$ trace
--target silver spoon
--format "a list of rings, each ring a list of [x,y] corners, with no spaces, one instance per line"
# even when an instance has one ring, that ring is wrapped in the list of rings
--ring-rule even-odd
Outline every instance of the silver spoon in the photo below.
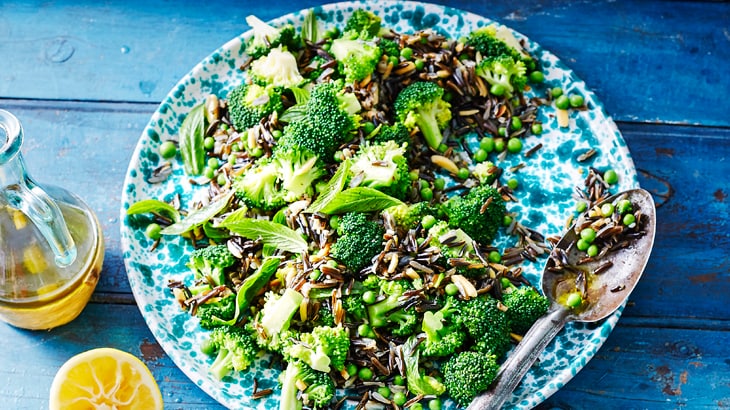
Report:
[[[502,366],[500,372],[491,388],[474,399],[467,410],[500,409],[544,349],[568,322],[593,322],[606,318],[624,303],[640,278],[648,261],[654,241],[656,220],[656,211],[653,199],[649,193],[642,189],[634,189],[619,193],[607,198],[598,205],[615,202],[621,199],[628,199],[644,216],[643,227],[644,235],[632,240],[629,246],[609,253],[593,261],[579,265],[584,274],[572,273],[555,269],[557,259],[565,261],[565,257],[559,258],[557,249],[564,250],[569,265],[578,265],[579,260],[585,258],[586,254],[578,250],[574,245],[580,235],[571,227],[556,245],[552,252],[542,276],[542,291],[551,301],[551,306],[547,314],[537,320]],[[576,288],[576,281],[586,287],[579,310],[564,306],[566,294]],[[597,269],[604,270],[597,274],[593,273]],[[581,219],[575,222],[580,227]]]

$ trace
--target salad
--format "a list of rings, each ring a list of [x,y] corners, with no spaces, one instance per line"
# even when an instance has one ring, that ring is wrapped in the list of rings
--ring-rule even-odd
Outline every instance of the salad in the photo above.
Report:
[[[210,373],[219,380],[247,370],[264,352],[273,356],[280,372],[280,409],[337,407],[347,399],[363,407],[374,404],[395,408],[439,407],[448,398],[464,408],[495,379],[503,356],[547,309],[549,302],[521,274],[521,263],[547,256],[548,246],[543,235],[523,223],[512,209],[520,182],[506,177],[501,164],[509,155],[524,158],[510,173],[526,166],[540,144],[524,149],[525,143],[543,132],[536,113],[542,104],[553,104],[562,126],[569,110],[584,108],[581,95],[561,95],[556,88],[543,99],[527,99],[523,91],[545,80],[539,66],[509,31],[495,24],[480,28],[461,39],[451,39],[430,29],[405,34],[387,28],[379,17],[366,10],[355,10],[342,29],[322,27],[311,12],[300,31],[289,25],[274,27],[251,16],[247,20],[254,32],[245,49],[249,58],[240,68],[247,78],[225,95],[212,95],[188,112],[176,140],[162,142],[159,154],[166,159],[180,158],[186,173],[203,188],[189,205],[150,199],[130,205],[127,214],[153,214],[145,233],[156,242],[180,234],[194,246],[186,275],[169,279],[168,288],[192,320],[211,333],[200,349],[210,356]],[[168,162],[154,171],[150,182],[163,182],[174,166]],[[254,389],[254,398],[267,397],[274,389]]]

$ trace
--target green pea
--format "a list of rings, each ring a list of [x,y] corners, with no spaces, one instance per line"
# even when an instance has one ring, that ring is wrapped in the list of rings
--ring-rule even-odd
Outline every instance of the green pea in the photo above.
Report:
[[[534,82],[535,83],[540,83],[544,82],[545,78],[544,74],[540,71],[534,71],[530,73],[529,77],[530,81]]]
[[[209,356],[214,356],[217,352],[216,344],[209,338],[205,340],[200,344],[200,348],[201,352]]]
[[[435,399],[430,400],[428,404],[429,410],[441,410],[442,406],[441,400],[437,398]]]
[[[569,102],[571,107],[575,108],[582,107],[584,104],[584,99],[581,95],[575,94],[571,94],[569,97]]]
[[[598,255],[599,251],[599,249],[597,245],[593,244],[591,244],[586,251],[587,255],[590,257],[594,257]]]
[[[500,84],[495,84],[490,87],[490,93],[495,96],[502,96],[505,94],[506,90],[505,86]]]
[[[399,406],[403,406],[407,401],[407,397],[404,393],[400,391],[393,392],[393,396],[392,400],[395,404]]]
[[[339,217],[336,215],[335,215],[330,218],[329,223],[331,228],[336,230],[339,226]]]
[[[232,152],[237,152],[241,151],[241,148],[239,144],[237,143],[235,143],[231,145],[230,148]]]
[[[458,178],[463,180],[468,178],[470,174],[468,168],[459,168],[457,175]]]
[[[555,101],[555,106],[559,109],[568,109],[570,105],[570,103],[568,97],[564,95],[560,95]]]
[[[377,392],[385,398],[387,399],[390,398],[391,394],[391,390],[386,386],[382,386],[377,389]]]
[[[458,294],[459,292],[459,290],[457,286],[453,283],[450,283],[446,285],[444,289],[445,293],[450,296],[454,296]]]
[[[337,269],[339,266],[337,262],[335,260],[331,259],[327,261],[327,266]]]
[[[213,149],[215,145],[215,139],[212,137],[206,137],[204,140],[203,144],[205,149],[209,151]]]
[[[227,161],[229,164],[234,165],[236,164],[237,160],[237,156],[235,155],[229,155]]]
[[[498,251],[494,250],[496,251],[491,251],[488,256],[488,258],[489,262],[496,263],[500,263],[501,261],[501,255]]]
[[[512,178],[507,181],[507,183],[508,187],[513,190],[517,189],[519,185],[519,181],[517,179],[513,178]]]
[[[281,130],[275,130],[271,132],[273,133],[272,134],[273,138],[277,140],[282,137],[283,133]]]
[[[496,152],[500,152],[504,151],[505,147],[505,140],[502,138],[500,138],[495,140],[495,148]]]
[[[424,60],[419,58],[420,59],[416,59],[414,63],[417,71],[420,71],[424,69],[425,64]]]
[[[480,140],[480,149],[482,149],[488,153],[494,151],[495,147],[495,143],[494,138],[489,137],[485,137]]]
[[[425,242],[425,238],[421,237],[418,237],[416,240],[416,241],[419,246],[423,244]]]
[[[554,98],[560,97],[563,93],[563,91],[561,87],[553,87],[550,91],[551,96]]]
[[[503,218],[503,226],[507,227],[511,225],[513,221],[513,217],[509,215],[505,215]]]
[[[433,199],[433,192],[431,188],[425,187],[427,188],[422,188],[420,191],[420,195],[423,201],[429,201]]]
[[[419,178],[419,174],[420,176],[419,170],[415,169],[409,172],[409,179],[412,181],[417,181]]]
[[[256,147],[248,153],[250,154],[250,155],[256,158],[262,157],[264,153],[261,147]]]
[[[214,169],[210,167],[206,166],[203,173],[205,177],[209,179],[213,179],[215,176],[215,169]]]
[[[350,378],[356,375],[358,371],[358,369],[356,365],[352,363],[348,363],[346,367],[346,370]]]
[[[627,213],[623,218],[623,224],[627,226],[629,226],[633,225],[636,221],[635,215],[630,213]]]
[[[393,384],[399,386],[404,386],[406,381],[400,374],[396,374],[398,375],[395,375],[393,380]]]
[[[532,133],[535,135],[541,135],[543,132],[543,128],[541,123],[536,122],[532,124],[531,129]]]
[[[507,131],[506,127],[499,127],[498,130],[498,134],[503,137],[506,136],[507,132]]]
[[[511,126],[512,130],[518,130],[522,128],[522,122],[520,118],[515,116],[511,118]]]
[[[227,178],[225,174],[223,173],[222,173],[218,175],[216,181],[219,186],[224,186],[227,182]]]
[[[177,151],[177,147],[175,143],[171,141],[167,140],[162,143],[159,147],[159,153],[163,158],[168,159],[175,157]]]
[[[446,181],[444,178],[438,177],[440,178],[436,178],[433,183],[434,187],[434,189],[439,190],[443,190],[445,187]]]
[[[220,163],[219,159],[216,157],[210,157],[207,162],[207,166],[211,168],[216,169],[219,167]]]
[[[624,214],[628,212],[631,212],[633,208],[631,203],[629,200],[625,199],[620,201],[619,201],[617,205],[617,209],[620,214]]]
[[[153,240],[158,240],[161,236],[161,231],[162,229],[160,225],[156,223],[151,223],[146,227],[145,231],[145,235],[149,238]]]
[[[375,303],[377,296],[374,291],[368,290],[363,293],[362,298],[363,302],[369,305]]]
[[[422,218],[421,224],[424,229],[429,229],[434,226],[437,222],[436,218],[431,215],[427,215]]]
[[[606,183],[610,185],[613,185],[617,183],[619,178],[618,175],[615,170],[611,169],[609,169],[604,173],[603,178]]]
[[[596,237],[596,231],[592,228],[588,227],[581,230],[580,235],[581,239],[582,239],[589,243],[593,243]]]
[[[369,381],[372,380],[373,376],[373,372],[370,368],[363,367],[358,370],[358,376],[361,380],[365,381]]]
[[[322,272],[318,269],[315,269],[311,271],[309,276],[310,280],[315,281],[317,281],[321,276]]]
[[[575,292],[571,292],[566,299],[566,304],[568,307],[575,308],[580,307],[582,303],[582,298],[580,294],[581,293]]]
[[[230,128],[229,127],[228,124],[224,123],[222,123],[219,127],[221,130],[226,131]]]
[[[585,212],[587,209],[587,203],[584,201],[580,201],[576,203],[576,211],[580,213]]]
[[[487,151],[481,148],[480,148],[474,153],[473,158],[476,162],[482,162],[486,160],[488,156],[488,155]]]
[[[367,122],[364,123],[362,127],[365,134],[368,135],[374,131],[376,127],[372,122],[367,121]]]
[[[509,139],[507,143],[507,150],[511,153],[519,153],[521,150],[523,145],[521,139],[514,137]]]
[[[362,337],[370,337],[373,332],[371,327],[367,324],[363,323],[358,326],[358,334]]]
[[[326,51],[329,51],[331,47],[331,44],[326,42],[321,45],[321,48]]]
[[[605,217],[607,217],[613,214],[614,210],[614,205],[610,203],[604,203],[601,207],[601,214]]]
[[[345,158],[344,159],[344,155],[342,151],[338,151],[333,154],[333,155],[335,162],[343,162]]]
[[[589,248],[590,244],[591,243],[589,243],[583,239],[579,239],[576,243],[576,245],[577,249],[581,251],[585,251]]]
[[[399,63],[399,58],[396,56],[389,56],[388,58],[388,62],[394,66],[398,65]]]
[[[429,188],[430,187],[430,183],[427,181],[423,179],[419,179],[418,181],[419,185],[419,189]]]
[[[409,410],[423,410],[423,406],[421,403],[417,402],[408,407]]]
[[[410,60],[413,56],[413,49],[409,47],[405,47],[400,50],[400,56],[406,60]]]

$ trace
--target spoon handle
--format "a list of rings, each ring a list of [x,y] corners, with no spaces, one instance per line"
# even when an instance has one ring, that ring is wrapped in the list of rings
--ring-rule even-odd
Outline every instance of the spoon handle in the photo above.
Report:
[[[467,410],[501,409],[504,402],[509,398],[528,370],[546,347],[566,324],[570,312],[559,305],[536,321],[502,366],[495,383],[492,387],[475,398]]]

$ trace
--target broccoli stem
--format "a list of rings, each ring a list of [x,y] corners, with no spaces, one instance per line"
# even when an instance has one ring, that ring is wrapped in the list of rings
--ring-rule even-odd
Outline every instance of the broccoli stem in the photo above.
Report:
[[[216,358],[210,367],[209,371],[216,379],[221,380],[233,370],[233,362],[232,364],[233,355],[228,349],[220,348],[218,351]]]
[[[304,298],[302,294],[292,289],[286,289],[285,293],[276,301],[273,309],[267,309],[261,320],[261,326],[269,337],[280,334],[287,327],[294,314],[298,311],[301,304]]]
[[[436,151],[443,141],[443,136],[439,127],[438,121],[436,119],[434,114],[428,110],[418,109],[418,115],[416,119],[416,123],[421,131],[429,147]]]

